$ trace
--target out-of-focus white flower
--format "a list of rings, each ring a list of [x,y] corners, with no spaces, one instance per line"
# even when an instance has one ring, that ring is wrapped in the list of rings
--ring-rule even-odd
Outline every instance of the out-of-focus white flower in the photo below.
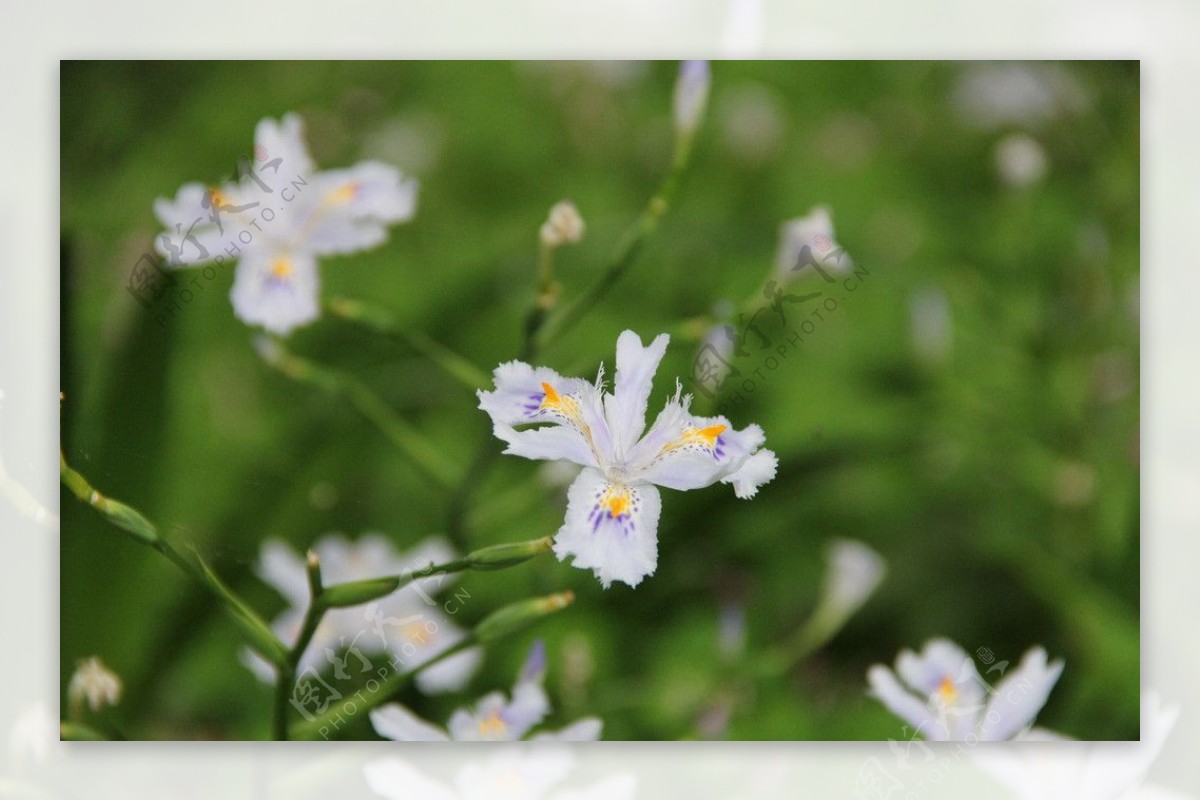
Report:
[[[718,650],[724,659],[731,660],[742,654],[745,650],[747,626],[745,604],[736,602],[729,602],[721,605],[718,621]]]
[[[1005,63],[985,62],[968,66],[954,89],[952,100],[965,122],[983,129],[995,129],[1012,125],[1036,127],[1065,114],[1078,112],[1087,108],[1090,102],[1086,92],[1070,72],[1060,65],[1016,62]]]
[[[662,501],[657,486],[680,490],[698,489],[719,482],[732,484],[738,498],[750,498],[775,475],[777,460],[773,452],[760,449],[766,437],[757,424],[735,431],[726,417],[701,418],[690,415],[691,396],[681,396],[681,385],[648,431],[645,418],[653,378],[669,344],[668,334],[660,335],[647,347],[636,333],[626,330],[618,338],[614,392],[605,392],[602,366],[595,384],[579,378],[564,378],[551,369],[514,361],[500,365],[494,372],[495,391],[479,391],[480,407],[492,418],[494,434],[508,444],[505,453],[538,460],[566,459],[585,468],[569,489],[566,519],[555,538],[554,550],[561,561],[572,555],[576,567],[592,569],[606,588],[615,580],[634,586],[654,572],[657,562],[657,530]]]
[[[1045,649],[1036,646],[1027,652],[1019,665],[992,688],[979,676],[973,660],[958,646],[946,639],[935,639],[928,642],[920,655],[905,649],[896,659],[896,673],[883,665],[875,665],[867,672],[871,694],[928,741],[989,741],[1010,740],[1025,732],[1032,724],[1062,672],[1064,663],[1060,660],[1048,664]],[[902,686],[897,674],[907,687]]]
[[[973,748],[969,755],[977,765],[1013,791],[1018,798],[1109,799],[1182,797],[1163,789],[1144,784],[1146,773],[1161,751],[1179,715],[1179,706],[1164,707],[1158,694],[1143,692],[1140,742],[1078,742],[1035,729],[1018,739],[1026,742],[1015,743],[1003,748]]]
[[[909,299],[910,334],[913,348],[918,359],[928,364],[938,364],[944,362],[950,355],[953,345],[952,314],[949,302],[944,291],[939,286],[927,286],[914,291]]]
[[[711,70],[708,61],[700,60],[691,60],[682,62],[676,85],[674,96],[674,117],[677,134],[682,137],[691,136],[698,126],[706,106],[711,84]]]
[[[555,204],[551,209],[547,219],[541,227],[539,233],[542,244],[547,247],[556,248],[569,243],[578,243],[582,238],[585,231],[585,224],[576,207],[573,203],[566,199]]]
[[[377,733],[389,739],[400,741],[512,741],[526,739],[526,735],[543,720],[550,710],[549,700],[543,688],[545,669],[545,651],[541,641],[537,641],[531,650],[514,686],[511,697],[497,691],[485,695],[470,708],[460,708],[452,714],[445,729],[423,720],[400,704],[389,704],[371,711],[370,719]],[[598,718],[584,718],[556,733],[543,732],[533,736],[531,740],[587,741],[599,739],[602,723]]]
[[[372,249],[386,241],[388,225],[411,219],[416,205],[417,185],[387,164],[367,160],[347,169],[317,171],[308,151],[301,117],[289,113],[279,121],[264,118],[256,127],[254,155],[261,164],[241,164],[239,180],[212,187],[190,182],[181,187],[173,199],[161,198],[154,203],[155,214],[166,230],[155,242],[159,253],[168,258],[168,267],[193,267],[210,263],[238,262],[231,298],[236,315],[245,322],[282,335],[319,317],[317,257]]]
[[[995,149],[995,162],[997,173],[1005,184],[1015,187],[1024,187],[1038,182],[1043,178],[1047,170],[1048,162],[1044,147],[1036,140],[1024,133],[1014,133],[1005,137],[998,142]]]
[[[827,550],[822,602],[822,607],[837,615],[843,621],[859,610],[880,584],[886,573],[886,564],[879,554],[863,543],[846,539],[839,539],[832,542]]]
[[[696,386],[710,398],[715,397],[724,390],[726,380],[733,369],[732,361],[734,357],[735,343],[728,326],[724,324],[716,324],[710,328],[701,343],[694,361],[692,378]]]
[[[97,657],[93,656],[81,661],[77,666],[68,684],[67,695],[69,704],[74,708],[81,709],[84,703],[95,713],[109,706],[115,706],[120,700],[122,692],[122,683],[119,677],[112,671]]]
[[[780,100],[772,89],[758,84],[743,84],[729,89],[723,95],[717,109],[722,141],[731,156],[750,166],[759,166],[771,160],[778,152],[786,134],[787,124]]]
[[[620,799],[633,797],[637,778],[625,771],[606,777],[580,788],[562,787],[577,762],[565,745],[541,742],[537,746],[512,743],[499,746],[485,758],[468,762],[461,767],[452,783],[434,779],[405,759],[392,757],[369,762],[364,769],[367,782],[373,791],[388,799],[462,799],[479,798],[514,799],[568,798]]]
[[[782,283],[787,283],[800,277],[805,269],[811,267],[825,278],[827,271],[835,273],[847,272],[853,268],[853,262],[845,251],[836,241],[830,211],[826,206],[816,206],[805,216],[786,221],[781,225],[779,245],[776,258],[776,278]]]
[[[350,673],[359,668],[361,660],[353,655],[355,651],[364,655],[386,654],[399,658],[406,666],[416,666],[456,645],[466,634],[451,621],[432,597],[451,576],[436,575],[416,580],[397,591],[365,606],[328,610],[299,663],[296,675],[328,671]],[[432,537],[402,555],[380,534],[366,534],[354,543],[337,534],[322,537],[312,548],[320,562],[323,582],[328,585],[408,572],[452,560],[456,554],[444,540]],[[290,605],[272,624],[272,629],[287,645],[293,643],[299,634],[310,598],[305,562],[291,547],[275,539],[263,543],[257,571],[263,580],[277,589]],[[479,665],[480,653],[476,647],[450,657],[419,673],[414,682],[427,695],[461,690]],[[274,681],[275,670],[253,651],[243,651],[244,662],[264,681]]]

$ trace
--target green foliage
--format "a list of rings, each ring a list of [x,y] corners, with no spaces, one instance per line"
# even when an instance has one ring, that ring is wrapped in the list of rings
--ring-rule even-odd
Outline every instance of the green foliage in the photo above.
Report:
[[[1083,740],[1138,737],[1139,533],[1138,479],[1139,79],[1136,63],[1061,64],[1090,102],[1028,128],[1048,156],[1045,179],[1022,188],[1004,185],[993,166],[995,147],[1015,126],[987,130],[964,122],[953,99],[964,65],[921,63],[715,63],[709,112],[672,208],[625,275],[582,321],[547,342],[538,360],[568,375],[593,375],[625,327],[648,337],[756,293],[773,266],[780,222],[826,203],[857,269],[854,289],[809,274],[797,291],[824,291],[839,307],[818,321],[806,305],[787,305],[788,325],[766,314],[767,351],[752,336],[726,398],[701,402],[705,414],[724,402],[735,425],[760,423],[781,460],[779,475],[751,501],[738,501],[725,485],[685,494],[664,491],[658,570],[638,587],[602,590],[591,574],[543,557],[498,572],[464,572],[456,619],[467,628],[516,600],[573,590],[576,603],[524,633],[491,644],[468,695],[424,698],[411,689],[403,700],[435,721],[478,692],[509,686],[533,636],[545,638],[556,719],[602,716],[607,740],[706,736],[706,722],[728,715],[727,737],[751,739],[899,739],[902,725],[864,695],[867,667],[939,634],[1011,661],[1039,642],[1067,667],[1038,722]],[[269,621],[283,604],[251,571],[261,542],[274,536],[304,552],[322,533],[382,531],[402,549],[447,528],[452,501],[353,405],[374,398],[437,450],[426,457],[465,473],[480,452],[503,449],[461,378],[516,357],[537,281],[537,230],[554,201],[572,198],[587,222],[587,237],[556,256],[567,304],[594,283],[667,170],[671,156],[673,63],[618,70],[573,63],[64,63],[62,70],[62,360],[64,454],[96,487],[142,511],[164,538],[193,545],[228,585]],[[130,272],[158,229],[150,205],[188,180],[218,181],[250,152],[255,123],[293,110],[305,116],[317,164],[334,168],[373,156],[421,178],[419,212],[376,251],[322,261],[323,296],[358,299],[465,359],[451,374],[408,345],[331,315],[291,337],[289,351],[354,379],[355,397],[293,380],[265,366],[227,300],[233,271],[179,273],[194,297],[166,317],[144,310],[126,290]],[[98,653],[126,683],[118,718],[128,738],[267,737],[272,695],[240,662],[238,632],[207,593],[63,490],[61,666],[64,689],[77,659]],[[890,572],[874,598],[827,645],[782,675],[753,679],[754,661],[799,630],[817,603],[825,547],[835,536],[861,540],[883,554]],[[477,475],[463,530],[469,550],[552,535],[562,521],[566,492],[541,482],[537,463],[499,456]],[[945,297],[950,345],[940,354],[914,346],[911,316],[923,297]],[[657,377],[651,411],[690,373],[697,346],[676,335]],[[745,608],[747,651],[723,658],[718,646],[720,610],[732,604]],[[807,318],[815,325],[770,368],[765,361]]]

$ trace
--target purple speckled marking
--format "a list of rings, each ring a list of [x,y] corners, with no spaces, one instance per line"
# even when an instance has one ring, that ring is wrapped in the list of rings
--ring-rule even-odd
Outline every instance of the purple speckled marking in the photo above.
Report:
[[[524,404],[523,407],[527,416],[532,416],[540,410],[543,399],[544,401],[545,393],[536,393],[528,396],[528,400],[533,402]]]
[[[615,520],[620,527],[623,535],[627,536],[637,527],[632,520],[632,514],[640,510],[639,498],[636,492],[630,492],[630,498],[632,512],[624,512],[614,516],[611,510],[602,510],[599,500],[604,496],[603,491],[597,491],[594,496],[596,500],[587,518],[588,522],[592,523],[592,534],[597,533],[601,523],[607,520]]]

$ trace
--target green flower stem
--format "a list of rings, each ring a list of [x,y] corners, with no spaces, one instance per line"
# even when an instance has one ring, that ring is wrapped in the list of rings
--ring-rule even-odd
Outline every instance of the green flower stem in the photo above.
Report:
[[[538,335],[547,318],[548,313],[554,308],[561,294],[561,285],[555,279],[555,265],[554,260],[557,247],[542,241],[539,245],[537,288],[534,298],[526,317],[523,329],[523,341],[519,357],[523,361],[530,361],[535,358],[539,346]]]
[[[259,341],[259,352],[266,363],[292,379],[314,385],[332,393],[342,394],[394,444],[425,477],[442,489],[453,489],[457,484],[458,472],[454,465],[427,439],[413,426],[396,414],[379,396],[355,378],[319,365],[290,353],[278,339],[264,339]]]
[[[391,700],[418,673],[468,648],[514,634],[544,617],[568,606],[574,599],[573,593],[565,592],[539,598],[524,600],[502,608],[481,621],[467,637],[447,650],[404,672],[397,672],[380,681],[373,692],[368,688],[354,693],[355,712],[348,713],[336,705],[321,716],[292,726],[287,733],[294,739],[308,739],[318,736],[327,737],[330,726],[336,722],[340,724],[349,714],[358,714],[369,711]]]
[[[670,171],[633,226],[626,234],[601,279],[572,303],[552,317],[547,313],[557,300],[557,286],[553,280],[552,263],[547,263],[545,253],[539,266],[539,286],[543,283],[542,276],[550,275],[551,279],[544,292],[540,291],[525,322],[523,346],[520,356],[523,361],[531,362],[544,346],[560,337],[594,307],[631,266],[669,208],[690,162],[695,130],[677,138]],[[466,540],[466,517],[474,489],[486,474],[498,452],[486,441],[452,496],[446,534],[461,547]]]
[[[230,616],[248,643],[267,660],[278,666],[286,663],[287,651],[263,620],[219,579],[215,573],[192,548],[193,559],[188,559],[166,540],[160,536],[156,527],[138,511],[122,503],[105,497],[91,486],[87,479],[68,465],[64,457],[60,452],[60,477],[63,484],[78,498],[104,515],[111,524],[129,533],[136,541],[157,551],[208,590]]]
[[[140,543],[154,546],[160,541],[158,532],[154,525],[136,510],[126,505],[108,498],[96,491],[84,477],[69,466],[60,452],[60,478],[63,484],[80,500],[94,508],[107,518],[110,523],[128,533]]]
[[[755,675],[759,678],[777,677],[785,673],[792,667],[812,654],[829,641],[844,625],[846,618],[838,619],[818,609],[798,631],[781,646],[766,651],[759,659],[754,668]]]
[[[385,309],[359,301],[338,297],[331,300],[325,305],[334,316],[363,326],[382,335],[400,341],[416,352],[427,358],[449,376],[467,388],[473,391],[486,386],[490,379],[489,375],[460,355],[432,339],[421,331],[403,326]]]
[[[490,546],[474,551],[459,559],[436,565],[432,564],[427,567],[388,577],[399,582],[397,588],[406,586],[415,580],[436,575],[471,570],[489,571],[503,569],[520,564],[538,555],[551,552],[553,541],[549,536],[527,541]]]
[[[572,326],[581,320],[621,278],[634,262],[670,207],[689,165],[695,131],[676,138],[671,167],[663,182],[650,200],[633,226],[623,238],[612,260],[600,280],[560,312],[547,321],[535,335],[536,343],[539,348],[560,337]]]

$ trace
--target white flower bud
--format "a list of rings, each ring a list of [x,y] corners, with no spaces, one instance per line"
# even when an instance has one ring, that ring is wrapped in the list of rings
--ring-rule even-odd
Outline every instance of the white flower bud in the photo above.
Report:
[[[81,708],[85,701],[93,712],[98,712],[108,706],[114,706],[120,701],[122,690],[122,683],[119,677],[103,664],[98,657],[91,657],[79,663],[69,683],[67,693],[69,702],[72,707]]]
[[[881,556],[863,543],[851,540],[835,540],[827,551],[827,570],[825,578],[823,605],[839,612],[843,618],[847,618],[859,609],[876,589],[886,573],[886,565]]]
[[[555,204],[551,209],[547,219],[540,228],[540,240],[545,247],[559,247],[565,244],[579,242],[583,237],[585,230],[585,224],[575,205],[571,201],[564,200]]]
[[[779,245],[776,258],[775,278],[785,284],[797,279],[806,274],[810,277],[815,271],[832,280],[830,273],[843,273],[853,268],[853,262],[842,247],[836,242],[830,210],[822,205],[811,209],[807,215],[786,221],[781,225]]]
[[[711,73],[709,63],[701,59],[682,62],[674,93],[674,116],[677,133],[681,136],[689,136],[695,131],[706,106],[711,83]]]

